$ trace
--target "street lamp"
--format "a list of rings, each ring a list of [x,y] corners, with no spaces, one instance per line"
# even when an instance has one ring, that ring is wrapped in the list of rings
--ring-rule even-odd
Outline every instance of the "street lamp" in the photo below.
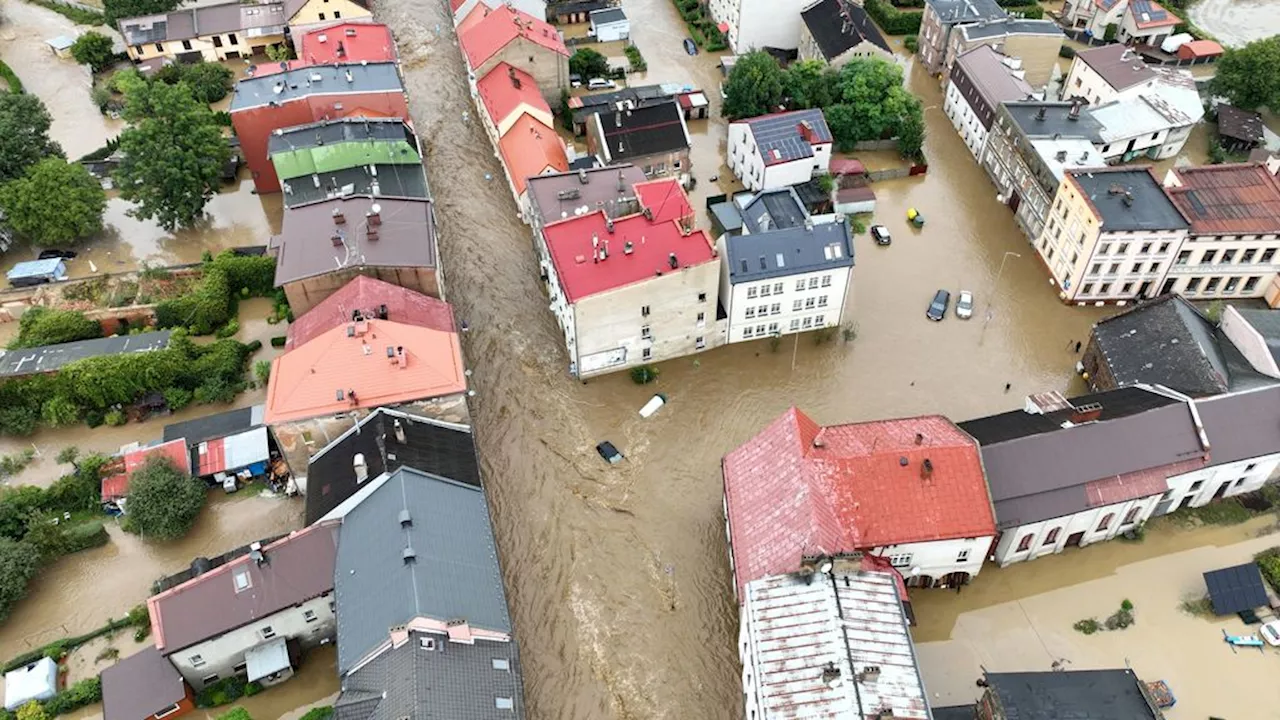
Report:
[[[998,292],[1000,281],[1007,261],[1010,256],[1021,258],[1021,254],[1013,251],[1007,251],[1003,254],[1001,263],[996,277],[989,292],[989,297],[987,311],[984,320],[983,329],[985,330],[986,326],[993,316],[993,309],[996,292]]]

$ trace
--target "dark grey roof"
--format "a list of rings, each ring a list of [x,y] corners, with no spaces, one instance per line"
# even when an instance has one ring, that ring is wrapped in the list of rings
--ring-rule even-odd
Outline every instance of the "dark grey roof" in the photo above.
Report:
[[[1157,73],[1152,65],[1146,63],[1141,55],[1128,46],[1121,43],[1114,43],[1082,50],[1076,54],[1080,61],[1088,65],[1106,82],[1118,92],[1143,83],[1155,77]]]
[[[1131,169],[1111,170],[1068,170],[1067,173],[1081,190],[1102,220],[1102,232],[1149,230],[1173,230],[1189,228],[1189,223],[1169,198],[1160,183],[1147,167]]]
[[[1017,411],[957,424],[978,441],[999,526],[1005,528],[1067,515],[1092,507],[1086,488],[1087,483],[1202,457],[1203,450],[1188,406],[1184,403],[1141,388],[1130,387],[1071,400],[1076,409],[1094,403],[1102,405],[1102,414],[1096,421],[1070,424],[1071,408],[1043,415]]]
[[[1268,387],[1223,395],[1196,401],[1196,405],[1210,442],[1210,465],[1218,465],[1280,452],[1280,384]]]
[[[223,2],[176,9],[165,15],[159,15],[125,18],[118,21],[118,27],[127,44],[136,45],[167,41],[175,41],[224,34],[259,27],[280,27],[282,32],[287,20],[283,3],[260,4],[256,3]]]
[[[163,430],[163,443],[184,437],[190,446],[235,434],[262,424],[264,405],[255,405],[250,407],[240,408],[224,412],[166,425]]]
[[[1280,364],[1280,310],[1265,310],[1236,308],[1236,312],[1257,332],[1262,336],[1273,358]]]
[[[846,222],[838,221],[776,230],[762,233],[745,234],[726,238],[730,278],[732,284],[838,268],[852,267],[854,263],[852,242]]]
[[[1149,703],[1139,679],[1130,669],[1041,672],[985,673],[986,683],[998,698],[1008,720],[1151,720],[1161,717]]]
[[[606,148],[601,148],[601,153],[607,164],[620,163],[656,154],[670,152],[690,147],[690,142],[680,108],[674,99],[624,111],[598,113],[595,117],[600,124]]]
[[[103,720],[136,720],[149,717],[182,700],[186,694],[186,684],[175,668],[155,647],[151,645],[103,670],[101,674],[103,711]]]
[[[15,377],[55,371],[68,364],[85,358],[134,352],[144,352],[167,348],[172,332],[165,330],[132,335],[108,337],[46,346],[11,350],[0,350],[0,377]]]
[[[373,197],[427,200],[431,197],[422,165],[376,164],[373,168],[363,165],[330,172],[321,173],[282,181],[285,206],[291,208],[325,200],[352,195]]]
[[[743,224],[750,233],[759,233],[773,230],[800,227],[804,225],[809,216],[803,204],[789,186],[779,189],[763,191],[750,200],[741,211]]]
[[[1258,565],[1252,561],[1244,564],[1212,571],[1204,572],[1203,576],[1215,614],[1226,615],[1254,609],[1269,604]]]
[[[832,143],[832,135],[820,108],[771,114],[750,119],[744,121],[749,127],[766,166],[814,156],[811,141],[801,136],[801,124],[807,121],[812,126],[814,134],[813,142]]]
[[[395,62],[378,62],[377,63],[336,65],[317,65],[265,76],[245,78],[236,83],[229,111],[234,112],[275,102],[283,103],[317,94],[363,93],[404,91]]]
[[[314,523],[355,493],[359,486],[353,465],[356,454],[362,455],[367,467],[367,478],[371,479],[404,465],[469,485],[480,486],[481,482],[473,437],[469,428],[419,417],[379,407],[360,421],[357,428],[352,428],[311,457],[307,469],[306,524]],[[401,442],[397,429],[405,437]]]
[[[343,679],[341,695],[334,704],[335,720],[431,720],[510,720],[524,717],[522,677],[516,644],[478,641],[473,645],[449,642],[439,637],[411,631],[408,643],[386,651],[360,669]],[[423,649],[422,639],[434,639],[433,649]],[[510,701],[510,707],[499,707],[499,698]]]
[[[567,173],[560,173],[530,177],[527,184],[527,195],[544,224],[571,217],[581,208],[588,207],[591,211],[602,210],[611,218],[639,212],[638,198],[633,188],[637,184],[645,181],[643,171],[630,163]]]
[[[973,703],[969,705],[938,707],[931,707],[932,716],[933,720],[975,720],[975,716],[976,707]]]
[[[444,621],[462,619],[475,628],[511,634],[512,630],[487,504],[482,489],[403,466],[391,474],[372,480],[349,500],[350,507],[343,517],[334,579],[338,618],[338,673],[345,674],[388,638],[389,629],[420,617]],[[407,562],[402,554],[411,547],[416,558]],[[405,512],[412,520],[405,528],[399,518]]]
[[[669,100],[674,96],[660,85],[646,85],[622,88],[611,92],[587,94],[579,96],[573,100],[583,103],[581,107],[573,109],[573,119],[576,124],[586,122],[591,116],[603,111],[616,109],[618,103],[625,103],[638,107],[659,103]]]
[[[995,0],[927,0],[927,5],[935,11],[944,25],[976,22],[980,20],[994,20],[1007,17],[1007,13],[1003,10]]]
[[[1008,18],[987,23],[982,23],[962,26],[961,31],[968,40],[977,40],[1014,35],[1045,35],[1063,37],[1064,33],[1055,22],[1045,19]]]
[[[1255,143],[1261,142],[1264,137],[1264,127],[1261,115],[1256,112],[1239,109],[1227,104],[1219,104],[1216,109],[1218,120],[1218,133],[1223,136]]]
[[[627,17],[621,8],[608,8],[606,9],[596,10],[591,12],[589,18],[590,22],[594,24],[603,24],[627,21]]]
[[[1093,338],[1116,383],[1121,386],[1141,383],[1162,385],[1192,396],[1219,394],[1229,388],[1228,370],[1212,324],[1181,296],[1170,294],[1134,307],[1097,323],[1093,329]]]
[[[1081,111],[1076,119],[1070,118],[1071,102],[1047,101],[1017,101],[1003,104],[1024,136],[1038,138],[1058,136],[1065,138],[1080,137],[1099,143],[1103,126],[1089,114],[1087,109]],[[1040,109],[1044,109],[1044,118],[1039,117]]]
[[[715,221],[725,233],[736,234],[741,232],[743,227],[743,218],[739,209],[731,202],[722,202],[711,205],[708,209]]]
[[[1216,340],[1224,358],[1229,380],[1228,392],[1240,392],[1267,387],[1277,384],[1277,380],[1258,371],[1235,345],[1219,325],[1215,330]]]
[[[345,118],[345,119],[325,121],[275,130],[269,138],[268,155],[288,151],[319,147],[344,142],[379,141],[406,141],[412,146],[417,146],[416,135],[400,118]]]
[[[802,18],[823,55],[829,61],[835,59],[864,42],[868,42],[888,52],[893,53],[884,37],[861,5],[845,0],[822,0],[801,12]]]
[[[383,267],[436,268],[437,262],[434,216],[430,202],[419,199],[374,198],[354,195],[337,199],[290,207],[285,210],[281,234],[271,239],[277,261],[275,279],[276,286],[333,272],[338,268]],[[366,218],[376,203],[383,221],[378,227],[377,240],[370,240]],[[338,209],[347,222],[337,226],[333,213]],[[336,234],[342,237],[336,246],[329,238]]]

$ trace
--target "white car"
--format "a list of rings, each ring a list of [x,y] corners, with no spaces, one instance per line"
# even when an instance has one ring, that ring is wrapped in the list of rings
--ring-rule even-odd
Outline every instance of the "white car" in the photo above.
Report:
[[[592,90],[611,89],[616,88],[616,84],[614,81],[602,78],[593,78],[588,81],[588,89]]]
[[[882,225],[872,225],[870,228],[870,235],[877,244],[883,246],[891,245],[891,237],[889,231]]]
[[[1261,626],[1260,630],[1260,634],[1265,641],[1270,645],[1274,647],[1280,647],[1280,620],[1274,620]]]
[[[965,290],[960,290],[955,310],[956,316],[961,319],[969,319],[973,313],[973,296],[972,292]]]

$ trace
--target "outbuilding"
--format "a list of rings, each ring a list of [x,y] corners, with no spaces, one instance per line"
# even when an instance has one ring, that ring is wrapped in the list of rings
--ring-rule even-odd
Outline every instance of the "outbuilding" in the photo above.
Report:
[[[72,35],[59,35],[59,36],[46,40],[46,43],[57,57],[64,59],[72,58],[71,49],[78,37]]]
[[[66,279],[66,262],[60,258],[48,258],[48,259],[20,262],[7,272],[6,276],[13,287],[27,287]]]
[[[611,42],[629,39],[629,20],[621,8],[607,8],[590,12],[589,16],[590,28],[590,34],[600,42]]]
[[[1178,46],[1177,53],[1179,60],[1190,61],[1194,64],[1209,61],[1222,55],[1224,51],[1220,44],[1211,40],[1194,40]]]
[[[58,670],[56,663],[51,658],[43,657],[38,660],[6,673],[4,678],[5,690],[5,710],[14,711],[30,702],[46,700],[56,695]]]

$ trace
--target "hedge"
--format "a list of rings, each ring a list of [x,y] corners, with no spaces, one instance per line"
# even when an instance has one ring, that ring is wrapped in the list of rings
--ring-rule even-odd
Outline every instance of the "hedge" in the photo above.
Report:
[[[14,94],[24,94],[24,88],[21,81],[13,70],[2,60],[0,60],[0,76],[8,86],[8,90]]]
[[[914,35],[919,33],[922,19],[922,12],[903,12],[894,7],[883,0],[865,0],[864,7],[882,31],[890,35]]]
[[[271,256],[239,256],[228,250],[204,263],[204,274],[199,284],[188,295],[163,301],[156,306],[156,325],[161,328],[186,327],[195,335],[208,335],[225,326],[235,313],[237,300],[241,297],[271,297],[275,295],[274,279],[275,261]]]
[[[1254,556],[1255,561],[1262,575],[1275,591],[1280,592],[1280,547],[1275,547],[1261,552]]]
[[[6,673],[44,657],[60,659],[67,653],[90,641],[106,634],[130,627],[150,626],[150,618],[146,605],[138,605],[133,608],[126,617],[119,620],[110,619],[105,625],[86,634],[59,639],[39,648],[21,654],[8,661],[0,670]]]
[[[95,676],[81,680],[42,703],[45,710],[49,715],[58,715],[70,713],[83,707],[97,703],[102,700],[102,690],[100,677]]]
[[[70,526],[64,532],[64,537],[67,543],[67,554],[105,545],[110,541],[110,537],[103,523],[98,521],[93,521]]]
[[[54,0],[26,0],[31,3],[58,13],[79,24],[96,26],[107,24],[104,14],[84,8],[58,2]]]

